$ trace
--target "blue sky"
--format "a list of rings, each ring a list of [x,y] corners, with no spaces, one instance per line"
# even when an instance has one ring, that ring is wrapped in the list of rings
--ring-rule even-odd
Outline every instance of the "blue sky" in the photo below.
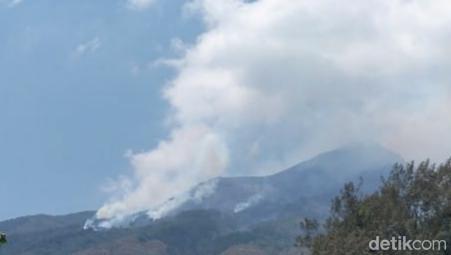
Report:
[[[0,219],[35,213],[59,214],[87,209],[98,209],[97,218],[114,220],[142,210],[155,211],[171,197],[183,196],[184,192],[200,182],[220,176],[271,174],[323,151],[354,142],[376,142],[410,160],[430,159],[439,163],[448,158],[451,147],[451,94],[450,78],[451,5],[449,0],[426,1],[420,0],[350,0],[349,4],[336,6],[332,0],[262,0],[256,1],[234,0],[114,0],[51,1],[47,0],[0,0],[0,192],[3,196]],[[107,185],[109,194],[101,191]]]
[[[177,54],[171,47],[171,41],[177,38],[187,42],[193,41],[201,29],[199,20],[182,15],[181,1],[162,1],[146,9],[139,10],[131,8],[123,1],[53,1],[47,0],[25,1],[13,6],[6,1],[0,1],[0,193],[2,197],[0,219],[36,213],[48,213],[57,214],[97,208],[107,199],[100,187],[111,177],[126,173],[130,167],[124,155],[127,150],[140,151],[153,146],[165,134],[164,121],[167,105],[161,98],[161,88],[173,74],[170,69],[152,64],[155,60]]]

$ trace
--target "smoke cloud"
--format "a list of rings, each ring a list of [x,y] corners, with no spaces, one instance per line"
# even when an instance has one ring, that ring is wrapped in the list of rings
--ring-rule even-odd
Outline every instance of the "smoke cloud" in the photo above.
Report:
[[[98,219],[107,219],[154,208],[200,182],[220,175],[258,175],[270,173],[324,150],[355,141],[374,141],[402,154],[408,160],[429,157],[435,160],[444,160],[451,151],[451,76],[449,71],[451,56],[451,2],[447,0],[426,1],[420,0],[352,0],[339,4],[332,0],[268,0],[250,1],[228,0],[196,0],[188,4],[187,9],[196,15],[202,15],[207,29],[180,59],[171,60],[178,73],[163,93],[172,108],[170,117],[171,135],[152,150],[129,156],[134,172],[131,181],[133,185],[124,190],[122,194],[104,205],[97,213]]]

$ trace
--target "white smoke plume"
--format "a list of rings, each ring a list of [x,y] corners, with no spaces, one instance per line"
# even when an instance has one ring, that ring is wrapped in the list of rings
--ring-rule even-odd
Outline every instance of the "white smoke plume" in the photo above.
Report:
[[[259,203],[264,197],[262,194],[256,194],[247,199],[247,200],[236,205],[234,209],[234,213],[238,213],[243,211]]]
[[[134,171],[131,179],[136,183],[118,198],[106,203],[97,213],[97,218],[106,219],[154,208],[199,182],[221,175],[245,174],[250,175],[268,173],[318,152],[354,141],[371,140],[399,152],[407,159],[421,159],[428,157],[443,161],[451,152],[451,64],[451,2],[447,0],[426,1],[422,0],[351,0],[341,3],[331,0],[268,0],[250,1],[228,0],[197,0],[189,3],[188,10],[204,18],[207,28],[192,47],[188,48],[182,58],[168,62],[175,63],[178,73],[163,93],[173,110],[169,118],[172,124],[171,136],[151,151],[130,156]]]

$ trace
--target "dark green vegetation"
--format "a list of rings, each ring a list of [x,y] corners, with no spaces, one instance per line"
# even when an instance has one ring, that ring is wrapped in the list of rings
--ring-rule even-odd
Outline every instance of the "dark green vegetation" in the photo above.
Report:
[[[6,243],[7,243],[7,241],[6,234],[0,232],[0,246]]]
[[[298,238],[298,245],[310,247],[313,255],[333,254],[338,255],[389,254],[451,254],[450,246],[447,251],[399,251],[373,252],[369,251],[368,242],[378,236],[389,241],[392,237],[405,236],[411,240],[445,240],[451,246],[451,159],[446,163],[439,166],[432,165],[427,161],[416,166],[412,163],[405,165],[396,165],[387,179],[383,179],[381,186],[376,192],[364,196],[359,190],[359,185],[352,183],[346,184],[338,197],[333,200],[330,216],[321,229],[315,220],[304,220],[301,224],[305,234]]]

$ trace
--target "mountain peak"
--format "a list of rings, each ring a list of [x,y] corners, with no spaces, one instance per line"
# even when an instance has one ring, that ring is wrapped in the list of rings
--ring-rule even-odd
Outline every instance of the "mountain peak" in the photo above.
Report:
[[[388,164],[392,165],[395,163],[404,161],[400,155],[376,143],[352,143],[333,150],[328,151],[320,154],[308,161],[311,164],[317,164],[329,167],[340,165],[348,165],[356,169],[361,171],[368,166],[375,167],[380,166],[384,166]]]

